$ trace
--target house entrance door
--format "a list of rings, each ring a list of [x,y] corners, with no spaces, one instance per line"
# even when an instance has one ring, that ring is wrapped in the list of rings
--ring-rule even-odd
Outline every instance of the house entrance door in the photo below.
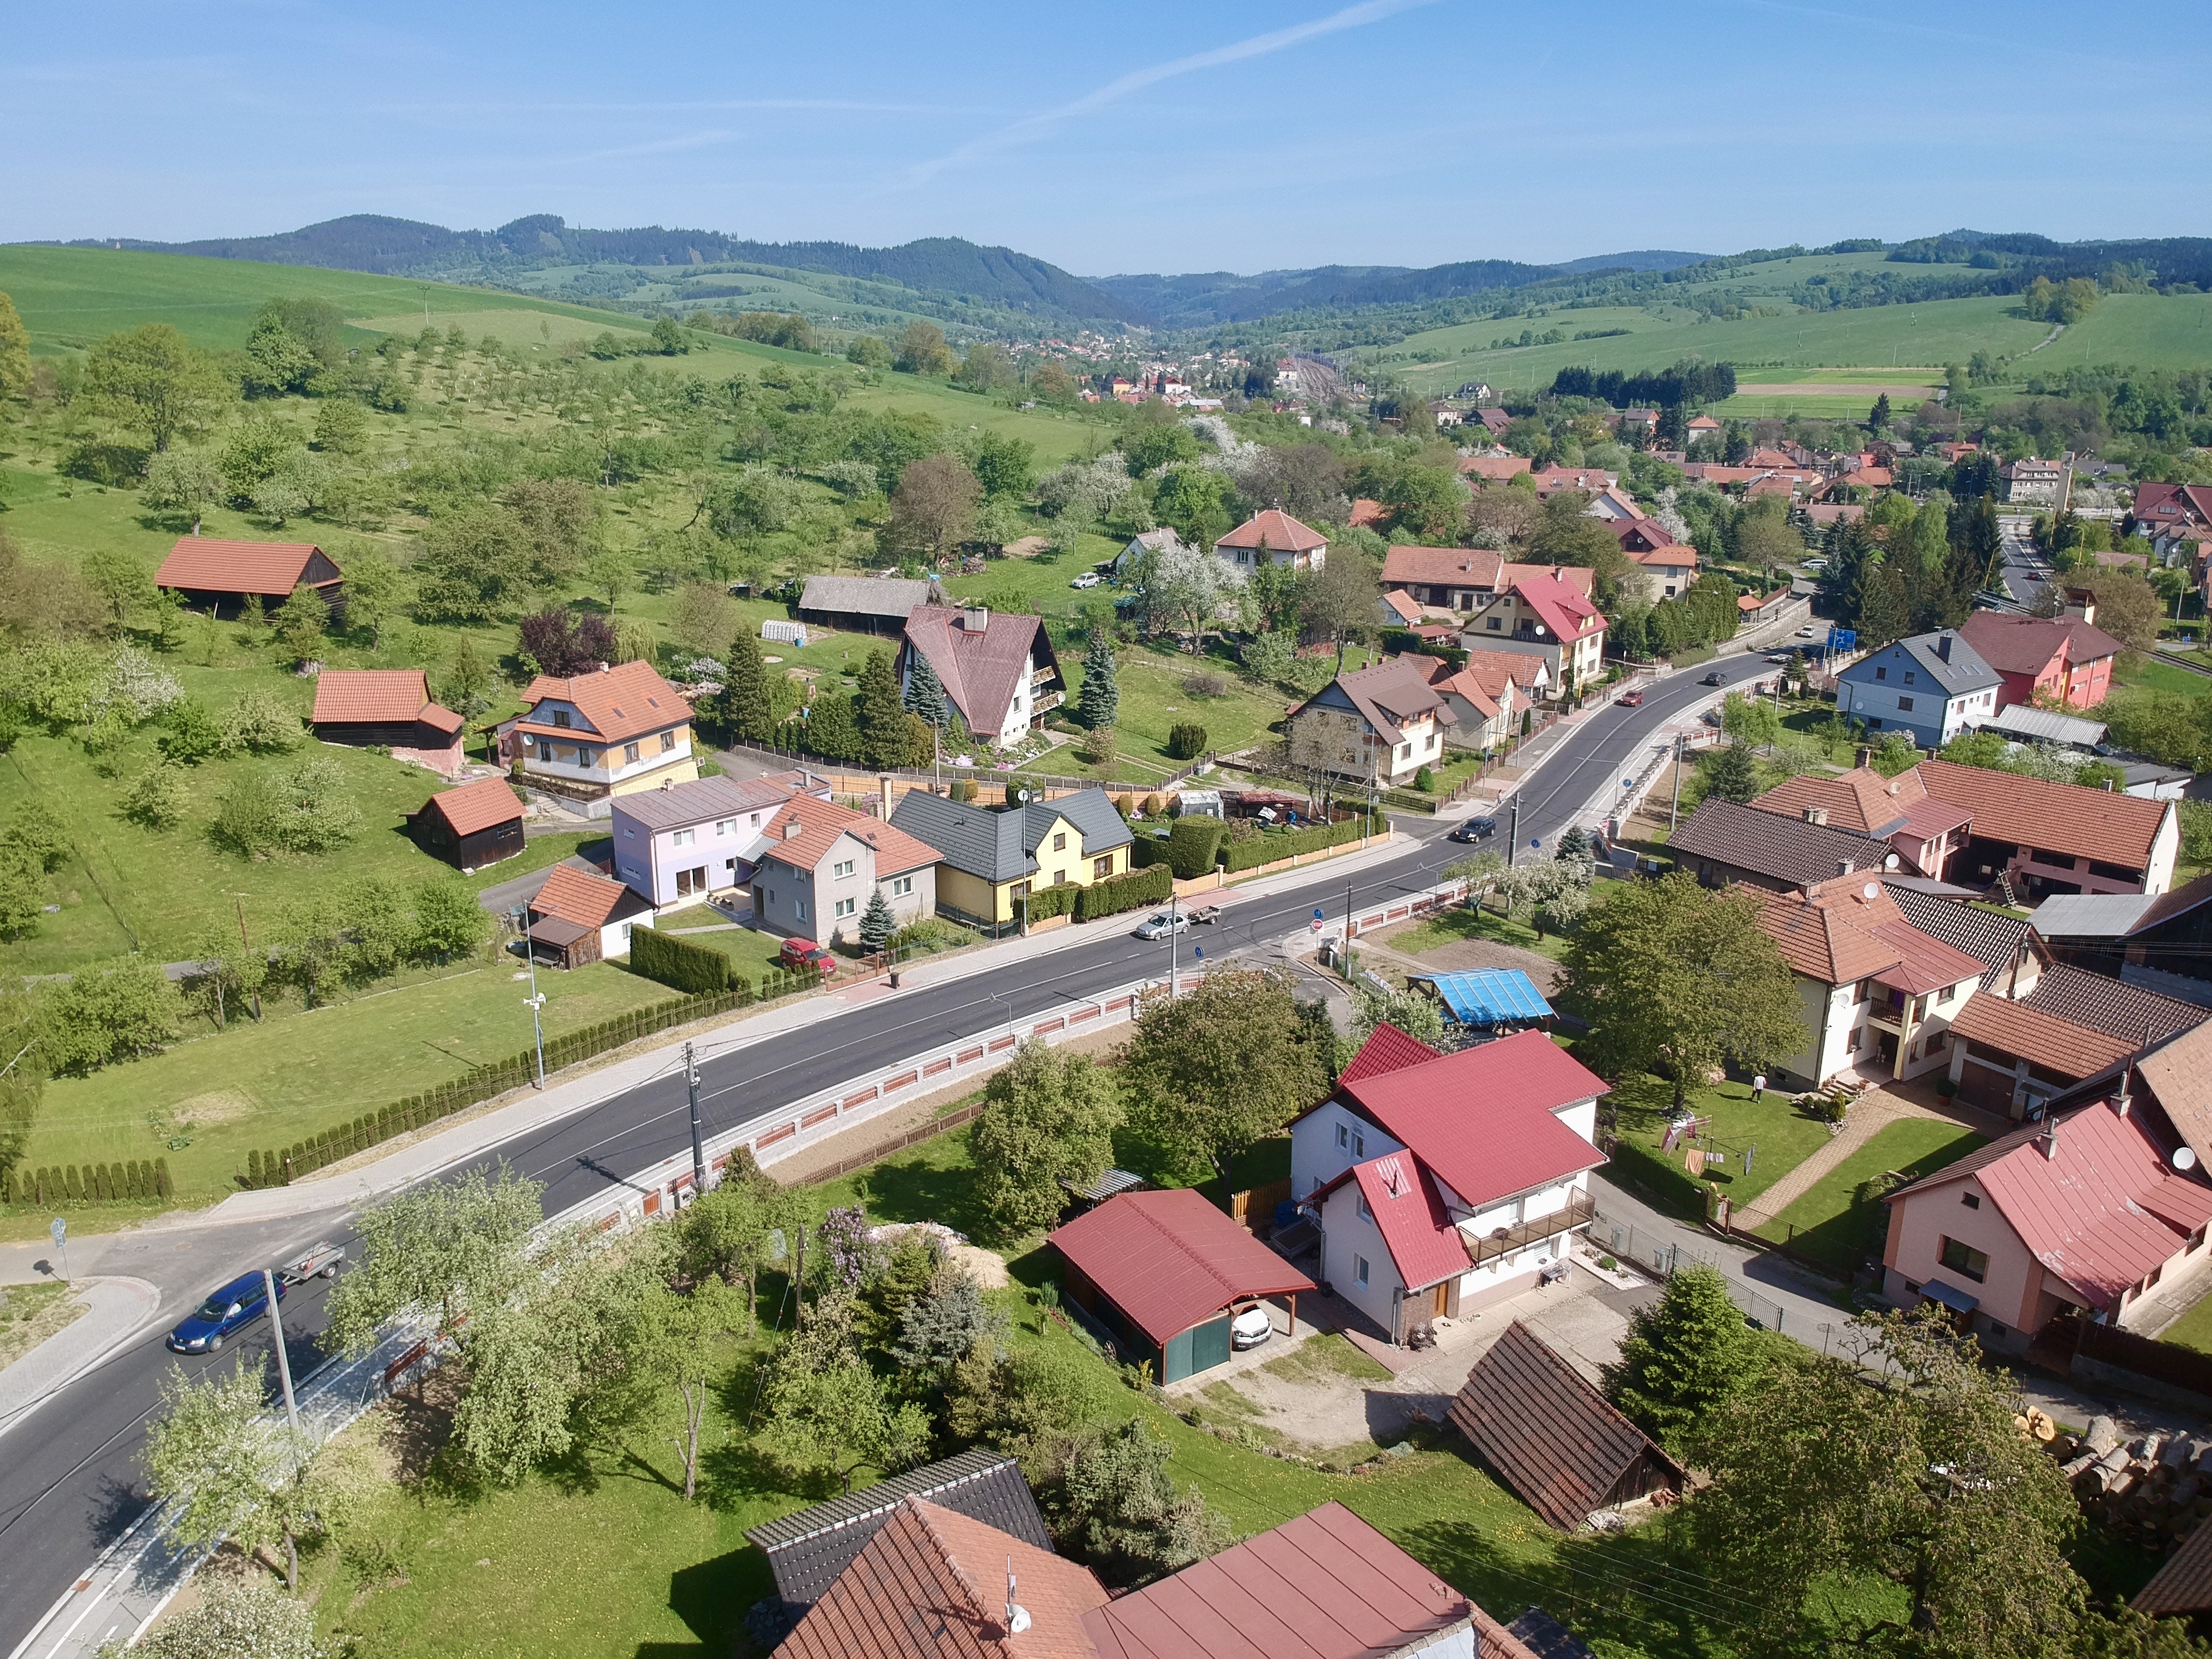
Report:
[[[1437,1284],[1433,1288],[1431,1295],[1431,1317],[1442,1317],[1446,1316],[1448,1310],[1448,1298],[1451,1282],[1448,1280]]]

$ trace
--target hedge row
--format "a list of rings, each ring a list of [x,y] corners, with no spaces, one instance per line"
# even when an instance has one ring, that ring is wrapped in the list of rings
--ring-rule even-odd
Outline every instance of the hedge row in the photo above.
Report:
[[[1032,923],[1074,912],[1077,903],[1077,895],[1085,890],[1073,883],[1061,883],[1034,890],[1027,899],[1027,919]]]
[[[1224,820],[1202,814],[1181,817],[1172,825],[1167,844],[1167,863],[1177,880],[1189,880],[1211,872],[1218,861],[1219,850],[1228,828]]]
[[[1371,833],[1364,817],[1357,817],[1340,823],[1306,829],[1269,830],[1250,839],[1228,843],[1222,861],[1226,871],[1234,874],[1269,862],[1322,850],[1358,839],[1364,834]]]
[[[534,1080],[537,1065],[535,1050],[526,1050],[507,1060],[478,1067],[440,1088],[407,1097],[284,1148],[249,1152],[246,1170],[236,1177],[242,1187],[279,1186],[405,1133],[410,1133]],[[740,977],[737,988],[715,994],[680,998],[634,1011],[545,1041],[544,1069],[549,1073],[671,1027],[748,1006],[757,999],[751,987]],[[776,996],[804,981],[778,971],[769,975],[769,994]]]
[[[1172,894],[1172,874],[1166,865],[1156,865],[1147,869],[1094,883],[1077,890],[1076,917],[1079,921],[1089,921],[1167,901]]]
[[[629,961],[633,970],[689,995],[713,995],[733,990],[748,983],[737,971],[734,961],[726,953],[650,928],[638,927],[632,930]]]
[[[165,1158],[42,1168],[12,1167],[0,1176],[0,1197],[9,1203],[48,1207],[106,1202],[143,1200],[172,1196],[173,1185]]]

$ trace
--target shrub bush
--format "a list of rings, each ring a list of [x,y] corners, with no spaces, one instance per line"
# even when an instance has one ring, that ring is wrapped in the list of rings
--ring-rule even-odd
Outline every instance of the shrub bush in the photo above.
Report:
[[[1226,827],[1221,820],[1206,816],[1192,816],[1176,819],[1168,842],[1168,862],[1176,879],[1188,880],[1206,873],[1214,868]]]
[[[1434,793],[1436,789],[1436,781],[1432,769],[1425,765],[1418,769],[1413,785],[1416,789],[1426,793]]]
[[[1171,727],[1166,751],[1170,757],[1186,761],[1194,759],[1205,753],[1207,746],[1207,729],[1195,722],[1177,722]]]
[[[690,995],[716,994],[727,991],[744,982],[731,957],[722,952],[642,926],[632,930],[630,963],[634,971]]]
[[[1368,831],[1364,817],[1356,817],[1339,823],[1300,830],[1271,830],[1250,840],[1238,840],[1229,846],[1223,861],[1228,872],[1235,873],[1279,860],[1316,852],[1359,838]],[[1378,831],[1385,826],[1378,817],[1375,829]]]
[[[1167,901],[1172,894],[1172,874],[1167,865],[1156,865],[1141,871],[1100,881],[1078,890],[1077,920],[1088,921]]]
[[[1164,865],[1168,859],[1168,847],[1164,840],[1145,830],[1139,830],[1133,836],[1129,862],[1133,870],[1143,869],[1156,865]]]
[[[1227,695],[1229,686],[1225,678],[1217,674],[1203,673],[1187,676],[1182,683],[1182,690],[1189,696],[1209,698],[1218,698]]]
[[[1074,883],[1060,883],[1032,890],[1028,898],[1028,920],[1032,923],[1073,913],[1075,907],[1076,895],[1082,890]]]

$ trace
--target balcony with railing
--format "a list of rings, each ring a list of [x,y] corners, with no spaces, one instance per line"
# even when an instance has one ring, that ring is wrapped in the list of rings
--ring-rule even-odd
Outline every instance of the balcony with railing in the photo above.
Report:
[[[1564,1208],[1513,1226],[1498,1228],[1480,1237],[1463,1234],[1475,1267],[1567,1231],[1587,1226],[1595,1216],[1594,1200],[1587,1193],[1577,1190]]]

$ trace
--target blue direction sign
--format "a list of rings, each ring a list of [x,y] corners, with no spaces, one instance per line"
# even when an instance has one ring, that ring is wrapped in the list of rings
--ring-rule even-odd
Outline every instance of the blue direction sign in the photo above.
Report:
[[[1828,633],[1828,646],[1831,650],[1848,650],[1853,648],[1856,643],[1856,630],[1850,629],[1831,628]]]

